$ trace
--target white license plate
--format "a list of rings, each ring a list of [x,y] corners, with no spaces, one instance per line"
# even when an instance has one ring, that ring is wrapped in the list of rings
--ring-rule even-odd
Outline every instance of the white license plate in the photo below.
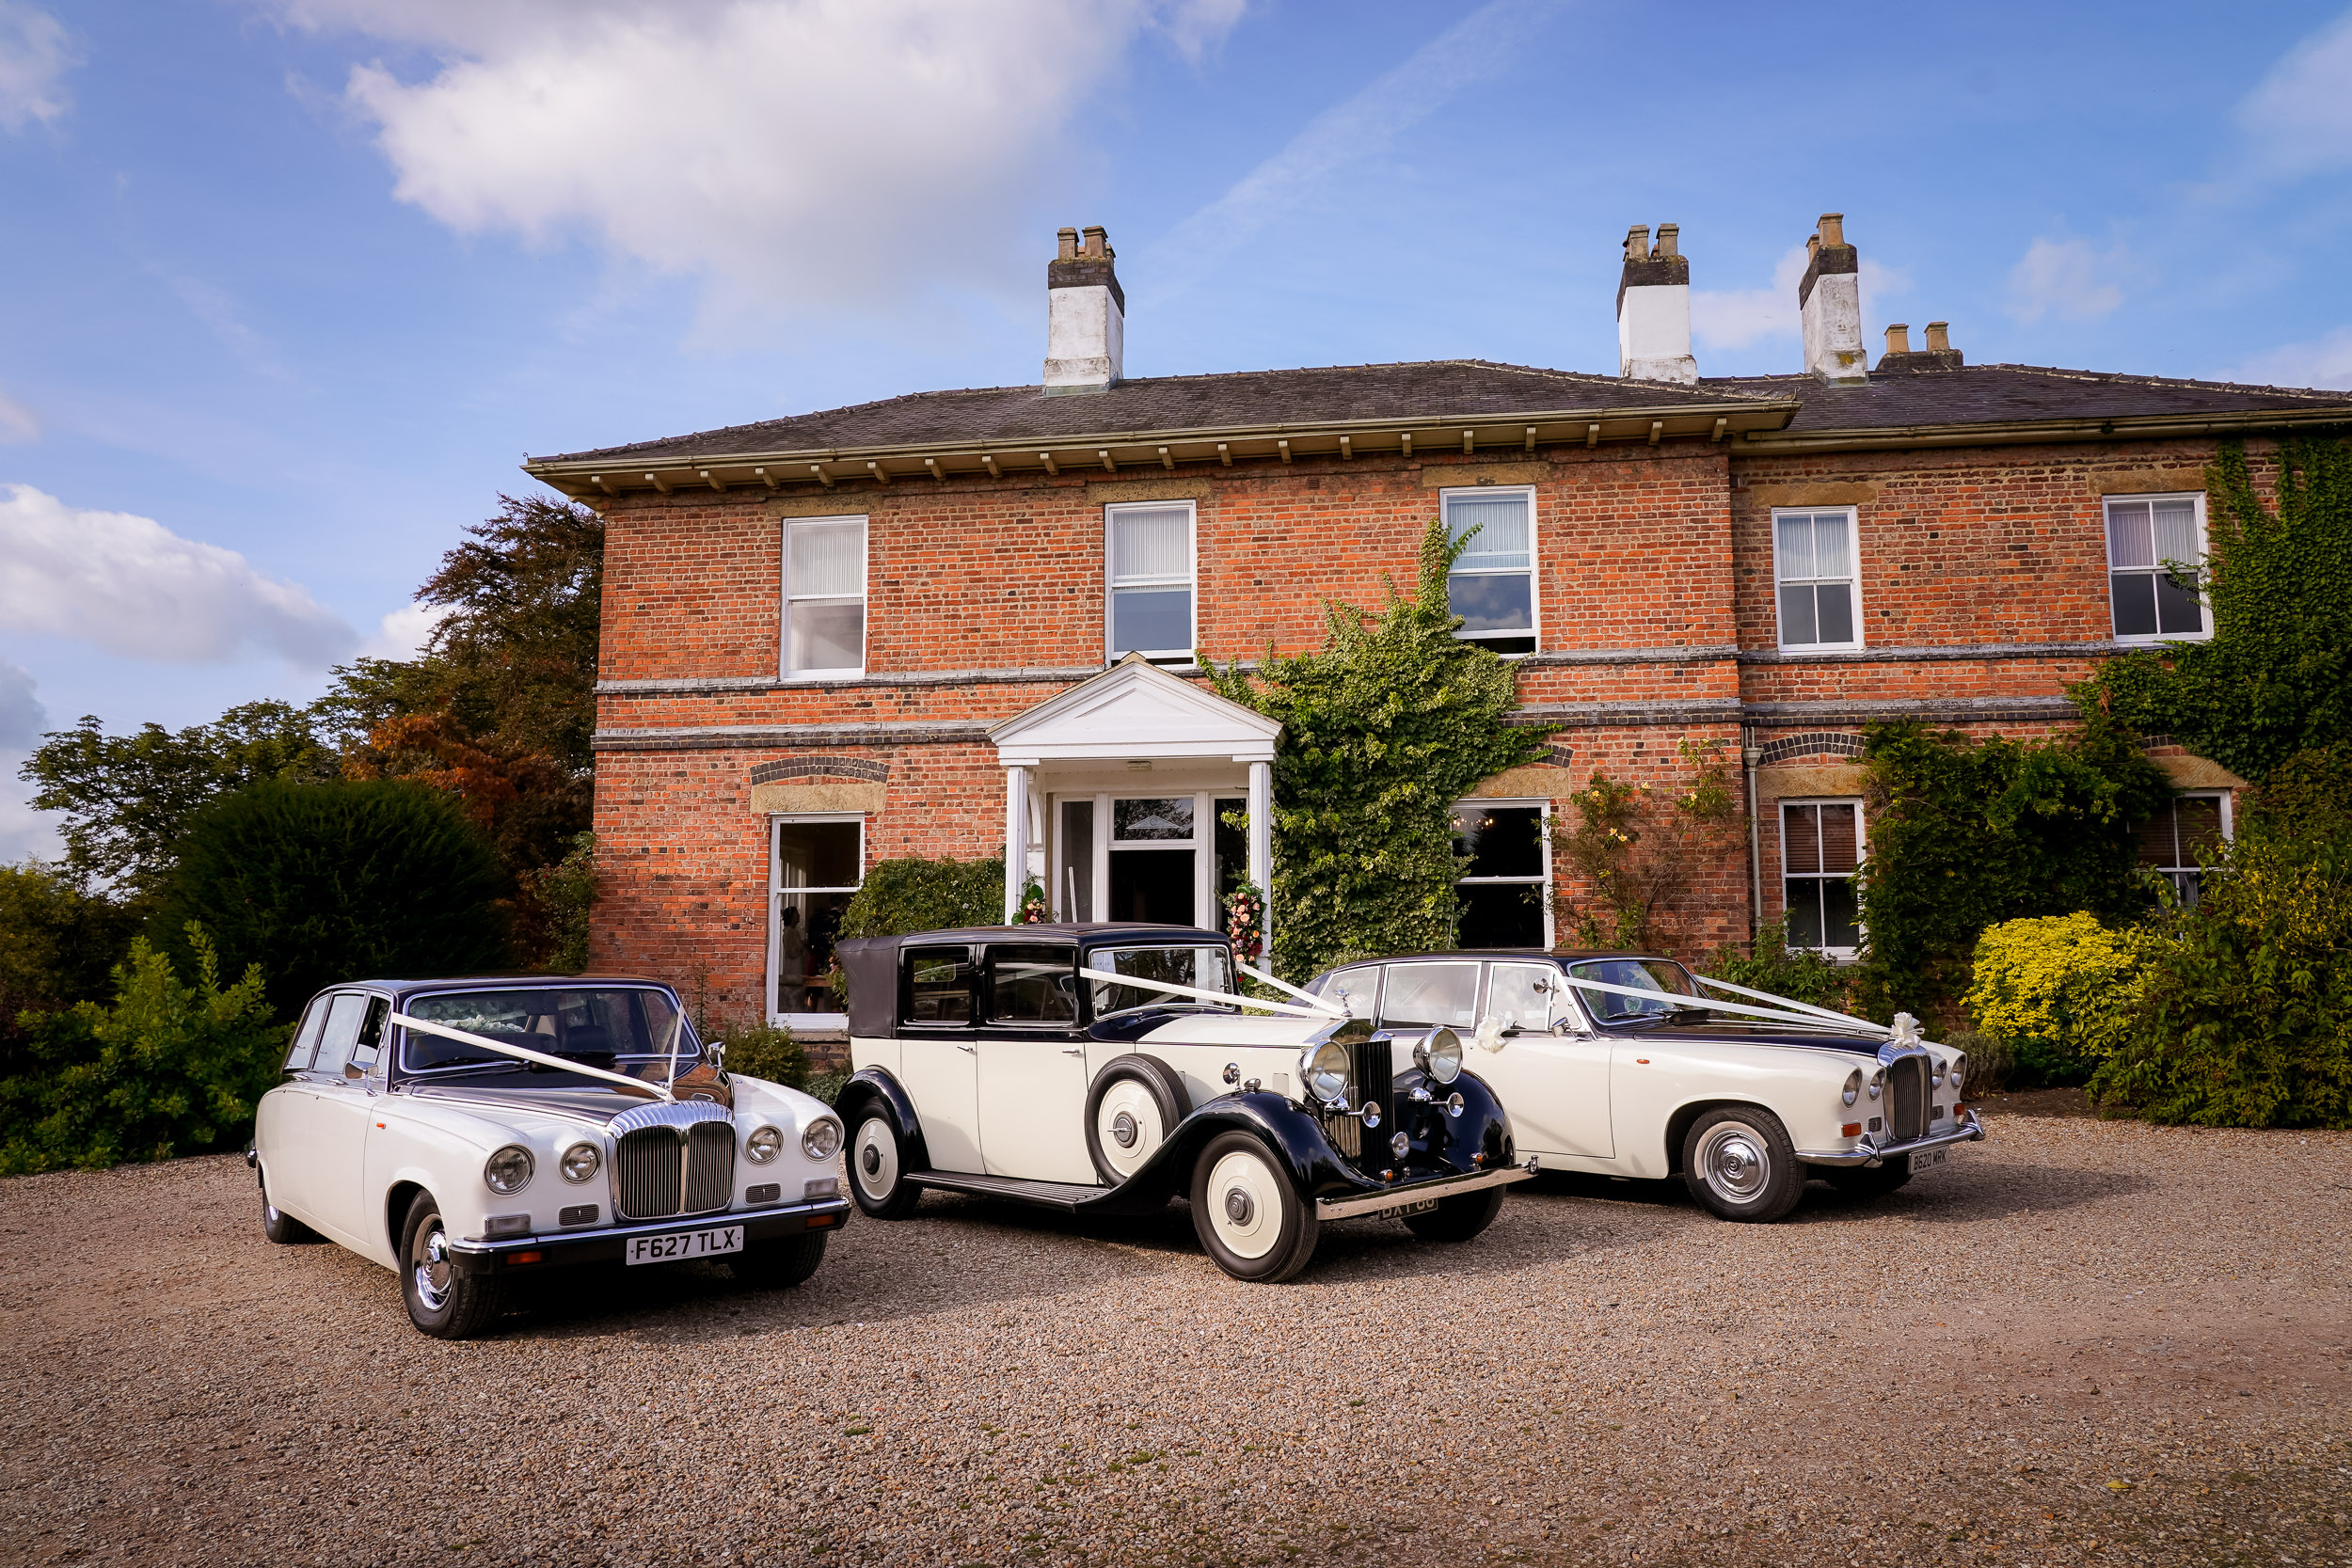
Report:
[[[1949,1156],[1949,1150],[1943,1148],[1936,1148],[1915,1152],[1911,1157],[1911,1169],[1914,1174],[1944,1164]]]
[[[624,1260],[630,1265],[689,1259],[743,1251],[743,1228],[740,1225],[697,1231],[654,1236],[630,1237]]]

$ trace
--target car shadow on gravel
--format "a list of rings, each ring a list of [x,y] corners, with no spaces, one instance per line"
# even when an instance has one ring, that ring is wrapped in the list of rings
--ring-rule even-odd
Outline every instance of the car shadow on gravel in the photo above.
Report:
[[[1872,1196],[1843,1192],[1823,1180],[1809,1180],[1797,1206],[1781,1225],[1870,1223],[1895,1216],[1933,1224],[2003,1218],[2026,1212],[2051,1212],[2147,1190],[2157,1184],[2150,1179],[2130,1173],[2035,1164],[2030,1165],[1963,1154],[1947,1165],[1924,1174],[1891,1193]],[[1626,1211],[1677,1210],[1708,1219],[1679,1178],[1663,1180],[1631,1180],[1568,1172],[1542,1172],[1534,1181],[1514,1189],[1514,1202],[1544,1199],[1604,1203]]]

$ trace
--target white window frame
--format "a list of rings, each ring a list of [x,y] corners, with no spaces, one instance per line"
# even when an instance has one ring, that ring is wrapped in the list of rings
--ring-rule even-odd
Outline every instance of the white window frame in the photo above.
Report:
[[[1835,653],[1859,651],[1865,646],[1866,628],[1862,585],[1862,553],[1857,508],[1851,506],[1794,506],[1772,508],[1771,524],[1773,566],[1772,591],[1778,650],[1790,653]],[[1784,583],[1781,567],[1779,521],[1785,516],[1819,516],[1841,512],[1847,519],[1852,568],[1851,582],[1853,637],[1850,641],[1836,642],[1790,642],[1781,623],[1780,590]],[[1817,585],[1834,579],[1814,578],[1792,579],[1796,582]]]
[[[783,518],[780,533],[780,613],[779,678],[787,681],[824,681],[863,675],[865,669],[871,626],[870,575],[871,526],[869,514]],[[795,669],[791,662],[791,610],[796,599],[791,579],[791,534],[794,527],[858,523],[864,544],[860,553],[859,598],[862,611],[859,662],[850,667]],[[841,594],[802,595],[811,600],[839,601]]]
[[[1529,524],[1529,564],[1524,570],[1529,586],[1530,626],[1523,632],[1485,632],[1456,631],[1457,640],[1484,642],[1525,635],[1534,643],[1528,654],[1543,650],[1538,541],[1539,535],[1536,486],[1531,485],[1481,485],[1439,488],[1440,523],[1452,538],[1447,508],[1454,497],[1488,497],[1515,493],[1526,497]],[[1518,574],[1514,569],[1466,572],[1459,575],[1505,577]],[[1527,653],[1506,653],[1497,656],[1508,659],[1526,657]],[[1455,573],[1449,571],[1449,581]]]
[[[1539,885],[1541,892],[1539,902],[1543,912],[1543,941],[1541,948],[1526,950],[1533,952],[1549,952],[1556,943],[1552,844],[1550,835],[1553,803],[1549,799],[1469,797],[1454,801],[1454,809],[1493,807],[1537,808],[1541,869],[1539,877],[1462,877],[1452,884],[1457,889],[1469,886]]]
[[[1780,905],[1785,937],[1788,912],[1787,882],[1798,879],[1818,881],[1859,879],[1867,857],[1867,801],[1861,797],[1788,797],[1775,801],[1779,846]],[[1849,805],[1853,806],[1856,839],[1854,869],[1841,878],[1828,873],[1792,873],[1789,868],[1787,831],[1787,807]],[[1825,945],[1790,950],[1815,952],[1834,960],[1855,960],[1859,954],[1859,946],[1835,946]],[[1867,927],[1861,924],[1857,888],[1857,938],[1867,940]]]
[[[2228,789],[2193,788],[2173,791],[2168,798],[2169,806],[2184,800],[2212,800],[2219,802],[2218,822],[2221,840],[2225,845],[2234,841],[2233,792]],[[2174,863],[2141,867],[2146,870],[2165,876],[2172,881],[2176,892],[2187,903],[2183,879],[2186,878],[2201,879],[2201,868],[2193,863],[2181,863],[2181,847],[2176,835],[2174,847]],[[2174,827],[2177,834],[2177,815]]]
[[[1104,506],[1102,544],[1103,574],[1103,641],[1105,664],[1131,652],[1140,653],[1146,659],[1164,668],[1193,669],[1200,640],[1199,537],[1198,502],[1187,499],[1145,502],[1109,503]],[[1182,650],[1120,650],[1114,643],[1115,600],[1118,584],[1115,578],[1114,520],[1121,513],[1168,510],[1182,505],[1187,516],[1187,572],[1183,583],[1188,594],[1188,646]],[[1176,587],[1175,579],[1152,578],[1124,585],[1138,587]]]
[[[781,908],[785,893],[855,893],[856,888],[809,886],[786,889],[782,882],[778,831],[783,825],[852,822],[858,827],[858,886],[862,886],[869,848],[868,814],[862,812],[771,814],[766,846],[771,868],[766,943],[766,988],[762,1011],[771,1023],[800,1032],[847,1031],[846,1012],[787,1013],[774,1006],[780,976]]]
[[[2110,508],[2117,504],[2151,503],[2187,500],[2194,505],[2198,543],[2197,566],[2201,577],[2209,559],[2206,497],[2201,491],[2117,494],[2101,497],[2100,519],[2103,554],[2106,562],[2105,586],[2109,601],[2111,636],[2117,643],[2131,646],[2148,646],[2169,642],[2210,641],[2215,632],[2212,608],[2200,584],[2199,601],[2201,626],[2199,631],[2125,635],[2116,631],[2113,578],[2119,571],[2150,576],[2164,576],[2161,563],[2150,568],[2116,567],[2112,554]]]

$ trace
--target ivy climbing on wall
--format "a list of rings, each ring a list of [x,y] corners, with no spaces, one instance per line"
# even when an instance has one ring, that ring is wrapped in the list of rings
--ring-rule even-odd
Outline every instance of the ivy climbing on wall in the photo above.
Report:
[[[1451,809],[1480,779],[1533,760],[1544,751],[1544,733],[1508,722],[1517,701],[1515,671],[1490,650],[1454,636],[1461,623],[1448,609],[1447,574],[1468,540],[1450,544],[1442,522],[1434,520],[1421,543],[1416,591],[1407,597],[1391,581],[1377,611],[1326,601],[1324,647],[1294,657],[1266,652],[1255,675],[1201,659],[1220,695],[1282,721],[1273,773],[1274,963],[1285,978],[1301,979],[1342,957],[1448,947],[1454,938],[1454,882],[1466,863],[1453,852]]]

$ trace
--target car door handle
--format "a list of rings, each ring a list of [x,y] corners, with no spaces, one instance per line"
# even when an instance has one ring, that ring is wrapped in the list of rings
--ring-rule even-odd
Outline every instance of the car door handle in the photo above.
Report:
[[[1062,1053],[1076,1056],[1083,1056],[1085,1049],[1077,1047],[1063,1048]]]
[[[956,1049],[968,1053],[975,1053],[976,1047],[972,1044],[955,1041]]]

